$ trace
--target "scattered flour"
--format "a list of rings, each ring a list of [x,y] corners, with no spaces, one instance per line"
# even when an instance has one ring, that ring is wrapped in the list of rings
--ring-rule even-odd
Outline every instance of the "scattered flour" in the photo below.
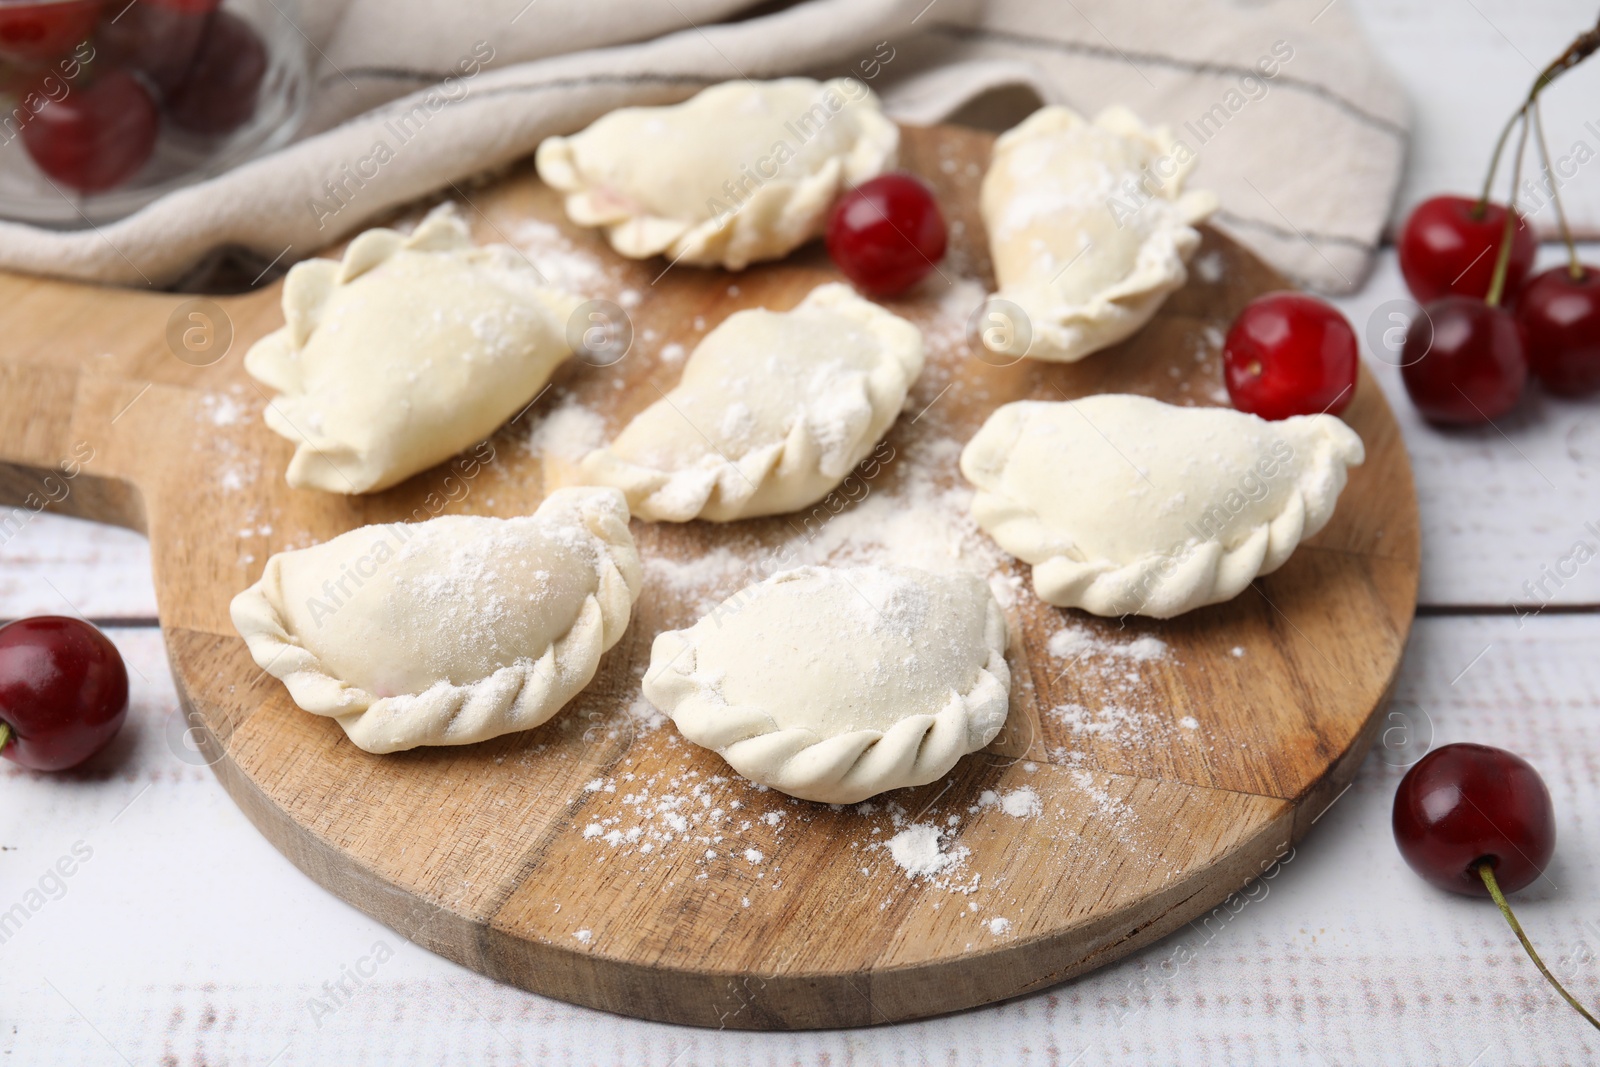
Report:
[[[567,461],[575,461],[606,442],[606,423],[600,415],[569,398],[562,398],[547,412],[534,418],[524,446],[533,455],[551,455]]]
[[[1037,815],[1043,810],[1041,800],[1032,787],[1021,787],[1002,797],[1001,808],[1006,814],[1016,818],[1023,818]]]
[[[968,808],[969,813],[977,813],[986,808],[997,807],[1006,814],[1015,818],[1026,818],[1040,814],[1043,809],[1041,798],[1031,786],[1024,786],[1005,794],[1000,794],[993,790],[986,790],[980,793],[976,803]]]
[[[508,236],[512,244],[523,253],[549,285],[590,298],[602,289],[611,288],[611,279],[606,263],[600,259],[575,247],[554,225],[528,217],[511,226]]]
[[[1002,936],[1008,933],[1011,927],[1011,921],[1003,917],[995,917],[988,920],[986,924],[990,932],[995,936]]]
[[[1116,642],[1098,636],[1088,626],[1069,626],[1051,635],[1046,647],[1051,656],[1060,659],[1079,659],[1085,657],[1117,657],[1141,664],[1164,660],[1169,654],[1169,645],[1153,635],[1144,635],[1131,642]]]
[[[1052,708],[1049,714],[1068,729],[1072,736],[1109,739],[1120,743],[1138,746],[1157,743],[1166,721],[1160,716],[1113,704],[1106,704],[1094,709],[1075,703],[1065,703]]]
[[[963,846],[948,852],[942,850],[940,844],[941,829],[929,824],[916,824],[906,828],[889,840],[887,846],[894,861],[911,878],[933,876],[960,865],[970,852]]]
[[[592,931],[588,929],[581,929],[575,932],[574,937],[581,943],[587,945],[592,941],[593,935]]]
[[[247,414],[247,407],[236,397],[221,393],[207,393],[201,399],[201,405],[207,419],[214,425],[220,427],[233,426],[243,421]]]

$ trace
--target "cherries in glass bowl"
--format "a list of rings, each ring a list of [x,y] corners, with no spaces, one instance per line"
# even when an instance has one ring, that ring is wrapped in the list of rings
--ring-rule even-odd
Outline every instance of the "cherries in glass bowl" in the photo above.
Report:
[[[5,112],[4,133],[0,133],[0,215],[36,223],[76,226],[118,218],[162,194],[288,140],[303,106],[305,67],[302,43],[278,10],[287,0],[187,0],[140,0],[132,4],[98,0],[0,0],[0,104]]]

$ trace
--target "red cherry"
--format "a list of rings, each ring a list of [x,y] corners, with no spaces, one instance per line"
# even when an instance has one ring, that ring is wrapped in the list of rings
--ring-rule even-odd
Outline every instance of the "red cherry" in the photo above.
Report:
[[[1402,856],[1414,871],[1441,890],[1492,898],[1536,967],[1551,985],[1585,1020],[1600,1030],[1600,1022],[1561,983],[1542,960],[1505,897],[1538,879],[1555,851],[1554,805],[1541,778],[1530,764],[1510,752],[1477,743],[1450,744],[1428,754],[1407,772],[1396,792],[1392,817],[1393,833]]]
[[[122,68],[100,71],[89,84],[75,84],[65,96],[49,101],[24,127],[21,136],[31,158],[48,176],[80,192],[91,193],[111,189],[133,176],[152,155],[159,125],[155,101],[138,79]]]
[[[100,16],[101,0],[66,0],[66,2],[9,4],[0,3],[0,60],[27,66],[36,66],[64,56],[77,45],[90,37]]]
[[[188,72],[166,100],[168,117],[178,126],[195,133],[214,136],[229,133],[245,124],[256,114],[258,92],[268,66],[266,47],[249,23],[227,11],[219,11],[212,19]]]
[[[142,74],[162,92],[170,91],[185,75],[194,60],[212,15],[221,0],[138,0],[100,28],[100,38],[107,58],[114,63],[132,68]]]
[[[1359,365],[1358,344],[1353,328],[1337,309],[1325,301],[1298,292],[1276,292],[1256,298],[1242,310],[1230,328],[1223,349],[1224,377],[1235,408],[1271,420],[1322,412],[1338,414],[1347,407],[1354,394]]]
[[[1527,377],[1527,360],[1522,333],[1514,316],[1503,307],[1492,307],[1475,298],[1447,296],[1426,305],[1408,328],[1402,350],[1402,379],[1413,402],[1425,419],[1438,423],[1475,424],[1509,413],[1518,401]]]
[[[1484,859],[1492,862],[1496,880],[1506,894],[1530,885],[1544,870],[1555,850],[1555,820],[1551,798],[1537,771],[1520,757],[1501,749],[1474,743],[1457,743],[1435,749],[1414,765],[1402,779],[1394,800],[1392,821],[1395,838],[1403,857],[1415,872],[1437,887],[1457,893],[1485,897],[1490,896],[1476,868]]]
[[[888,298],[903,293],[929,274],[946,253],[947,228],[931,188],[912,175],[898,172],[879,176],[845,193],[834,207],[826,233],[826,246],[837,267],[865,294]]]
[[[1506,208],[1489,202],[1481,218],[1473,217],[1477,201],[1459,196],[1437,196],[1418,204],[1406,221],[1399,244],[1399,263],[1409,289],[1418,302],[1426,303],[1451,293],[1483,299],[1488,293],[1505,225]],[[1507,298],[1517,293],[1533,265],[1538,246],[1532,231],[1519,214],[1515,223],[1504,293]]]
[[[54,771],[77,766],[105,746],[121,727],[128,709],[128,679],[123,660],[114,645],[96,628],[75,618],[44,616],[19,620],[0,628],[0,723],[9,728],[10,739],[0,747],[0,754],[33,770]]]
[[[1552,392],[1573,397],[1600,389],[1600,270],[1584,265],[1581,277],[1574,279],[1566,265],[1537,274],[1524,287],[1518,299],[1516,315],[1523,329],[1531,372]]]

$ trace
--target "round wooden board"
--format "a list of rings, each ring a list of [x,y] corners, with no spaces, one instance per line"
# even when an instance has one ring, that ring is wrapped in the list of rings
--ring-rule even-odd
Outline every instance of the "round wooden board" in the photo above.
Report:
[[[1165,622],[1101,620],[1039,603],[1015,560],[999,564],[1014,581],[1011,719],[998,741],[940,782],[839,811],[756,789],[646,713],[637,684],[657,632],[693,621],[704,597],[648,582],[628,631],[583,695],[545,727],[475,745],[375,757],[355,749],[332,721],[300,713],[279,683],[256,668],[227,618],[229,598],[257,578],[268,555],[365,524],[445,510],[510,515],[532,511],[551,472],[525,442],[555,393],[491,439],[495,457],[465,479],[444,466],[377,496],[350,499],[289,489],[281,478],[291,447],[260,423],[265,398],[241,370],[246,347],[281,322],[278,286],[218,300],[235,330],[229,355],[201,369],[174,358],[165,340],[169,317],[184,298],[0,275],[0,498],[140,528],[150,537],[162,623],[179,692],[222,784],[267,837],[310,877],[419,944],[488,975],[549,996],[630,1015],[710,1027],[791,1028],[867,1025],[947,1012],[1034,991],[1112,961],[1213,909],[1296,841],[1352,778],[1377,726],[1413,615],[1419,564],[1418,520],[1406,453],[1381,392],[1365,373],[1346,417],[1368,447],[1328,528],[1237,600]],[[928,330],[930,359],[871,491],[893,495],[923,457],[942,465],[921,475],[954,484],[950,437],[963,442],[1001,402],[1129,390],[1179,402],[1220,403],[1219,332],[1248,299],[1285,281],[1231,241],[1208,229],[1190,283],[1130,342],[1075,365],[990,366],[967,347],[943,277],[890,307]],[[526,167],[462,194],[480,240],[534,233],[608,266],[600,289],[636,292],[634,351],[608,369],[568,363],[555,390],[601,413],[612,432],[678,377],[664,345],[688,347],[738,307],[787,308],[834,273],[818,246],[738,275],[623,261],[563,219],[557,199]],[[948,127],[906,131],[903,163],[935,184],[954,227],[944,274],[992,281],[976,196],[992,137]],[[632,524],[646,559],[686,561],[720,549],[753,561],[797,535],[796,516],[721,526]],[[882,844],[907,825],[939,826],[950,869],[912,879]],[[1155,634],[1171,651],[1147,663],[1111,654],[1063,663],[1046,645],[1065,626],[1105,646]],[[1102,710],[1094,723],[1049,712],[1066,704]],[[1133,684],[1144,703],[1113,723]],[[75,478],[51,471],[93,452]]]

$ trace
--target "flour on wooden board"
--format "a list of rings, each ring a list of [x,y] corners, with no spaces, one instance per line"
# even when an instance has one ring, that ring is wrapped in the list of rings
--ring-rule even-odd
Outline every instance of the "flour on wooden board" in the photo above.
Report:
[[[1060,663],[1054,670],[1094,694],[1093,704],[1067,700],[1044,712],[1050,719],[1064,727],[1071,738],[1133,749],[1152,750],[1167,746],[1200,727],[1197,719],[1187,715],[1174,719],[1169,695],[1146,670],[1161,667],[1175,658],[1169,644],[1149,633],[1123,641],[1104,635],[1097,627],[1107,624],[1068,624],[1050,636],[1045,650]],[[1081,748],[1065,745],[1052,749],[1051,758],[1069,765],[1080,765],[1087,756]]]
[[[556,226],[536,219],[526,218],[511,224],[507,236],[514,247],[523,254],[548,285],[587,297],[597,296],[599,290],[616,291],[615,295],[621,298],[622,294],[607,262],[596,256],[578,249]]]
[[[555,396],[543,412],[532,412],[533,422],[524,444],[527,451],[534,455],[552,455],[573,463],[605,443],[606,435],[605,421],[600,415],[563,393]]]

